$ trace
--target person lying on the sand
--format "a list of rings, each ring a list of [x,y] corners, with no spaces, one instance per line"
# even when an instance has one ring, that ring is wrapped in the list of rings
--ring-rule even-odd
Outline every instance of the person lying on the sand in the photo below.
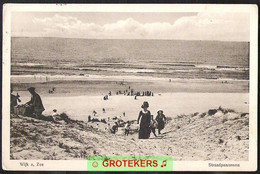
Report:
[[[166,120],[166,118],[164,114],[163,115],[163,110],[161,109],[159,109],[157,113],[158,113],[158,114],[155,120],[158,122],[158,134],[161,134],[161,130],[164,129],[165,124]]]
[[[28,91],[29,91],[31,95],[31,99],[30,101],[26,103],[32,112],[35,117],[38,118],[42,115],[42,113],[45,109],[42,103],[41,97],[35,92],[35,88],[34,87],[30,87],[29,89],[28,87]]]
[[[141,107],[143,108],[143,110],[139,112],[139,115],[137,120],[137,124],[139,124],[140,118],[141,120],[139,128],[139,139],[148,139],[150,136],[151,131],[150,127],[150,123],[152,118],[151,119],[151,114],[149,110],[146,109],[149,107],[149,103],[145,101]]]

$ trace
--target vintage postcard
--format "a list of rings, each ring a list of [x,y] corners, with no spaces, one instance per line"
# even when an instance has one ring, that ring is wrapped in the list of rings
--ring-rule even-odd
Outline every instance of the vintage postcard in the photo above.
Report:
[[[5,4],[3,11],[3,69],[2,142],[3,170],[27,170],[118,171],[255,171],[257,167],[257,82],[258,59],[257,54],[258,22],[258,8],[254,5],[188,5],[152,4],[148,5],[134,4],[129,5],[65,4]]]

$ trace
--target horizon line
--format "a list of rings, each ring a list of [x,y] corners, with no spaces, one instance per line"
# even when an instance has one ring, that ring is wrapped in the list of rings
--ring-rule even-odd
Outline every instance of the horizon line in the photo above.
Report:
[[[189,40],[185,39],[148,39],[144,38],[140,39],[136,38],[137,39],[120,38],[80,38],[74,37],[76,38],[68,37],[50,37],[52,36],[47,37],[35,36],[37,37],[31,36],[11,36],[11,38],[50,38],[67,39],[75,39],[92,40],[157,40],[174,41],[209,41],[226,42],[245,42],[250,43],[250,41],[237,41],[229,40],[231,41],[225,40],[203,40],[193,39]]]

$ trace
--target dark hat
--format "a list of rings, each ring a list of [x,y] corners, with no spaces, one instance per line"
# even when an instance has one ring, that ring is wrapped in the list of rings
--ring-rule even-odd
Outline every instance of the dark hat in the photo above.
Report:
[[[148,108],[149,107],[149,103],[146,101],[144,101],[142,106],[140,107],[144,108],[144,107]]]
[[[31,88],[26,89],[31,92],[35,92],[35,88],[33,87],[29,87]]]

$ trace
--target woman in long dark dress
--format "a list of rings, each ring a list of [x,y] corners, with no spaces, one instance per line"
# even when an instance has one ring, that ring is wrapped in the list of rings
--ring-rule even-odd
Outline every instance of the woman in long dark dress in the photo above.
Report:
[[[141,111],[140,110],[139,116],[137,122],[138,125],[141,118],[141,120],[139,130],[139,139],[148,139],[150,137],[151,129],[150,127],[151,117],[152,119],[150,111],[146,109],[150,106],[149,105],[148,102],[144,102],[142,106],[140,106],[144,109]]]

